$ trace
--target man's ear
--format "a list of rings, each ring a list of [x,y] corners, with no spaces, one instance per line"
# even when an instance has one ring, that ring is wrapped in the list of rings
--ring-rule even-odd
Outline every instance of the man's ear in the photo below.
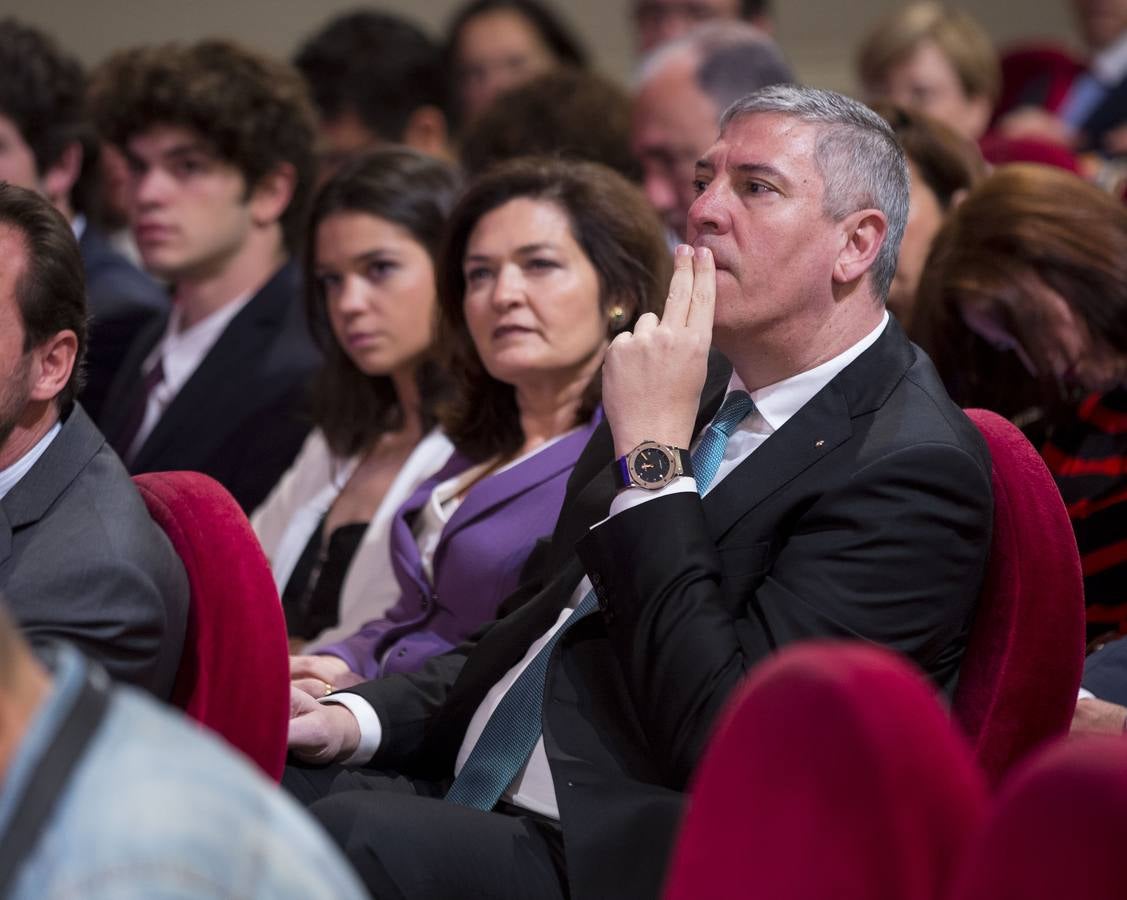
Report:
[[[34,401],[51,401],[63,390],[70,378],[76,361],[78,346],[78,340],[74,331],[67,329],[58,332],[32,350],[33,364],[32,382],[30,399]]]
[[[56,161],[44,171],[41,181],[44,193],[50,202],[65,215],[69,217],[72,213],[71,202],[71,193],[80,175],[84,156],[81,144],[78,140],[68,143]]]
[[[887,235],[887,219],[881,211],[874,209],[864,209],[847,216],[842,222],[843,243],[833,270],[833,280],[840,284],[849,284],[861,278],[873,265]]]
[[[424,105],[414,110],[409,116],[402,135],[402,143],[425,154],[440,158],[446,158],[450,156],[448,123],[443,112],[433,105]]]
[[[260,227],[275,224],[281,219],[293,197],[296,188],[297,174],[294,166],[287,162],[280,162],[272,171],[261,177],[251,191],[249,203],[253,222]]]

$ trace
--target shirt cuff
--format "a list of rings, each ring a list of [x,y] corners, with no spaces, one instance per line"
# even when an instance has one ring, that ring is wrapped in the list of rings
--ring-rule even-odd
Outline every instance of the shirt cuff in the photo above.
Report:
[[[352,693],[338,693],[319,699],[323,703],[343,705],[353,714],[359,725],[360,739],[357,747],[353,754],[339,764],[346,766],[361,766],[371,761],[379,747],[382,740],[382,727],[378,715],[369,703],[360,695]]]
[[[619,491],[611,503],[608,518],[612,517],[644,503],[661,497],[679,493],[697,492],[696,483],[694,477],[680,476],[675,478],[668,484],[656,490],[650,490],[632,486]]]
[[[1077,700],[1094,699],[1098,699],[1092,692],[1082,687],[1078,688],[1078,695]]]

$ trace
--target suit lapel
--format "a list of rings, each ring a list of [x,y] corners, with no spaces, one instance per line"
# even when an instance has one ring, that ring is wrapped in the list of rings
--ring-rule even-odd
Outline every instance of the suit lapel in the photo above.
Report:
[[[81,472],[106,441],[79,404],[74,405],[58,434],[35,464],[0,502],[0,564],[11,554],[12,532],[21,527],[38,521]]]
[[[826,456],[852,435],[852,418],[879,408],[902,379],[915,358],[914,350],[894,318],[890,318],[884,331],[875,343],[844,369],[801,408],[704,498],[703,502],[711,538],[717,542],[733,524],[806,469]]]
[[[444,529],[439,551],[454,534],[505,504],[571,468],[602,418],[599,411],[589,424],[562,438],[555,443],[518,464],[484,479],[471,489]]]
[[[439,472],[425,481],[397,511],[392,523],[390,540],[392,563],[400,585],[413,581],[423,593],[429,593],[429,586],[423,572],[419,546],[412,529],[413,518],[429,500],[435,487],[445,481],[456,476],[471,466],[470,461],[455,451]]]
[[[133,459],[133,470],[143,470],[171,444],[190,446],[199,444],[202,436],[220,443],[224,435],[215,431],[220,424],[238,425],[242,418],[236,414],[217,416],[217,408],[233,409],[256,406],[262,401],[244,385],[240,385],[234,376],[244,369],[246,360],[259,358],[264,348],[287,315],[294,293],[295,266],[288,264],[281,268],[231,321],[171,402]]]
[[[703,500],[710,535],[715,543],[737,521],[815,462],[822,458],[849,437],[852,432],[849,411],[843,396],[831,384],[821,391],[729,474]]]

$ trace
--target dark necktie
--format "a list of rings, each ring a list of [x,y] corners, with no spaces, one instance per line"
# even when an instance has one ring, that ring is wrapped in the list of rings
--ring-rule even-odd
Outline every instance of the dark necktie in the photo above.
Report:
[[[164,381],[164,374],[162,357],[158,356],[157,360],[145,375],[143,381],[143,389],[133,406],[123,428],[118,434],[114,442],[115,449],[123,460],[130,462],[132,458],[131,448],[144,422],[150,396],[157,386]]]
[[[447,801],[487,811],[492,809],[530,756],[542,731],[543,694],[550,657],[557,643],[570,628],[598,608],[594,591],[589,591],[561,626],[514,681],[486,723],[478,739],[446,796]],[[726,398],[719,411],[702,436],[691,458],[698,491],[703,494],[718,470],[729,437],[736,426],[754,410],[754,403],[745,391],[733,391]]]

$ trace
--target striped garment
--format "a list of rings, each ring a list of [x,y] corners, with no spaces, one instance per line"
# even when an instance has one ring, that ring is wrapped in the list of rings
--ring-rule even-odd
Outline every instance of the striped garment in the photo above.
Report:
[[[1074,422],[1054,428],[1042,449],[1042,454],[1060,489],[1074,527],[1082,560],[1087,608],[1089,642],[1112,631],[1127,634],[1127,388],[1120,387],[1108,393],[1090,395],[1080,403]]]

